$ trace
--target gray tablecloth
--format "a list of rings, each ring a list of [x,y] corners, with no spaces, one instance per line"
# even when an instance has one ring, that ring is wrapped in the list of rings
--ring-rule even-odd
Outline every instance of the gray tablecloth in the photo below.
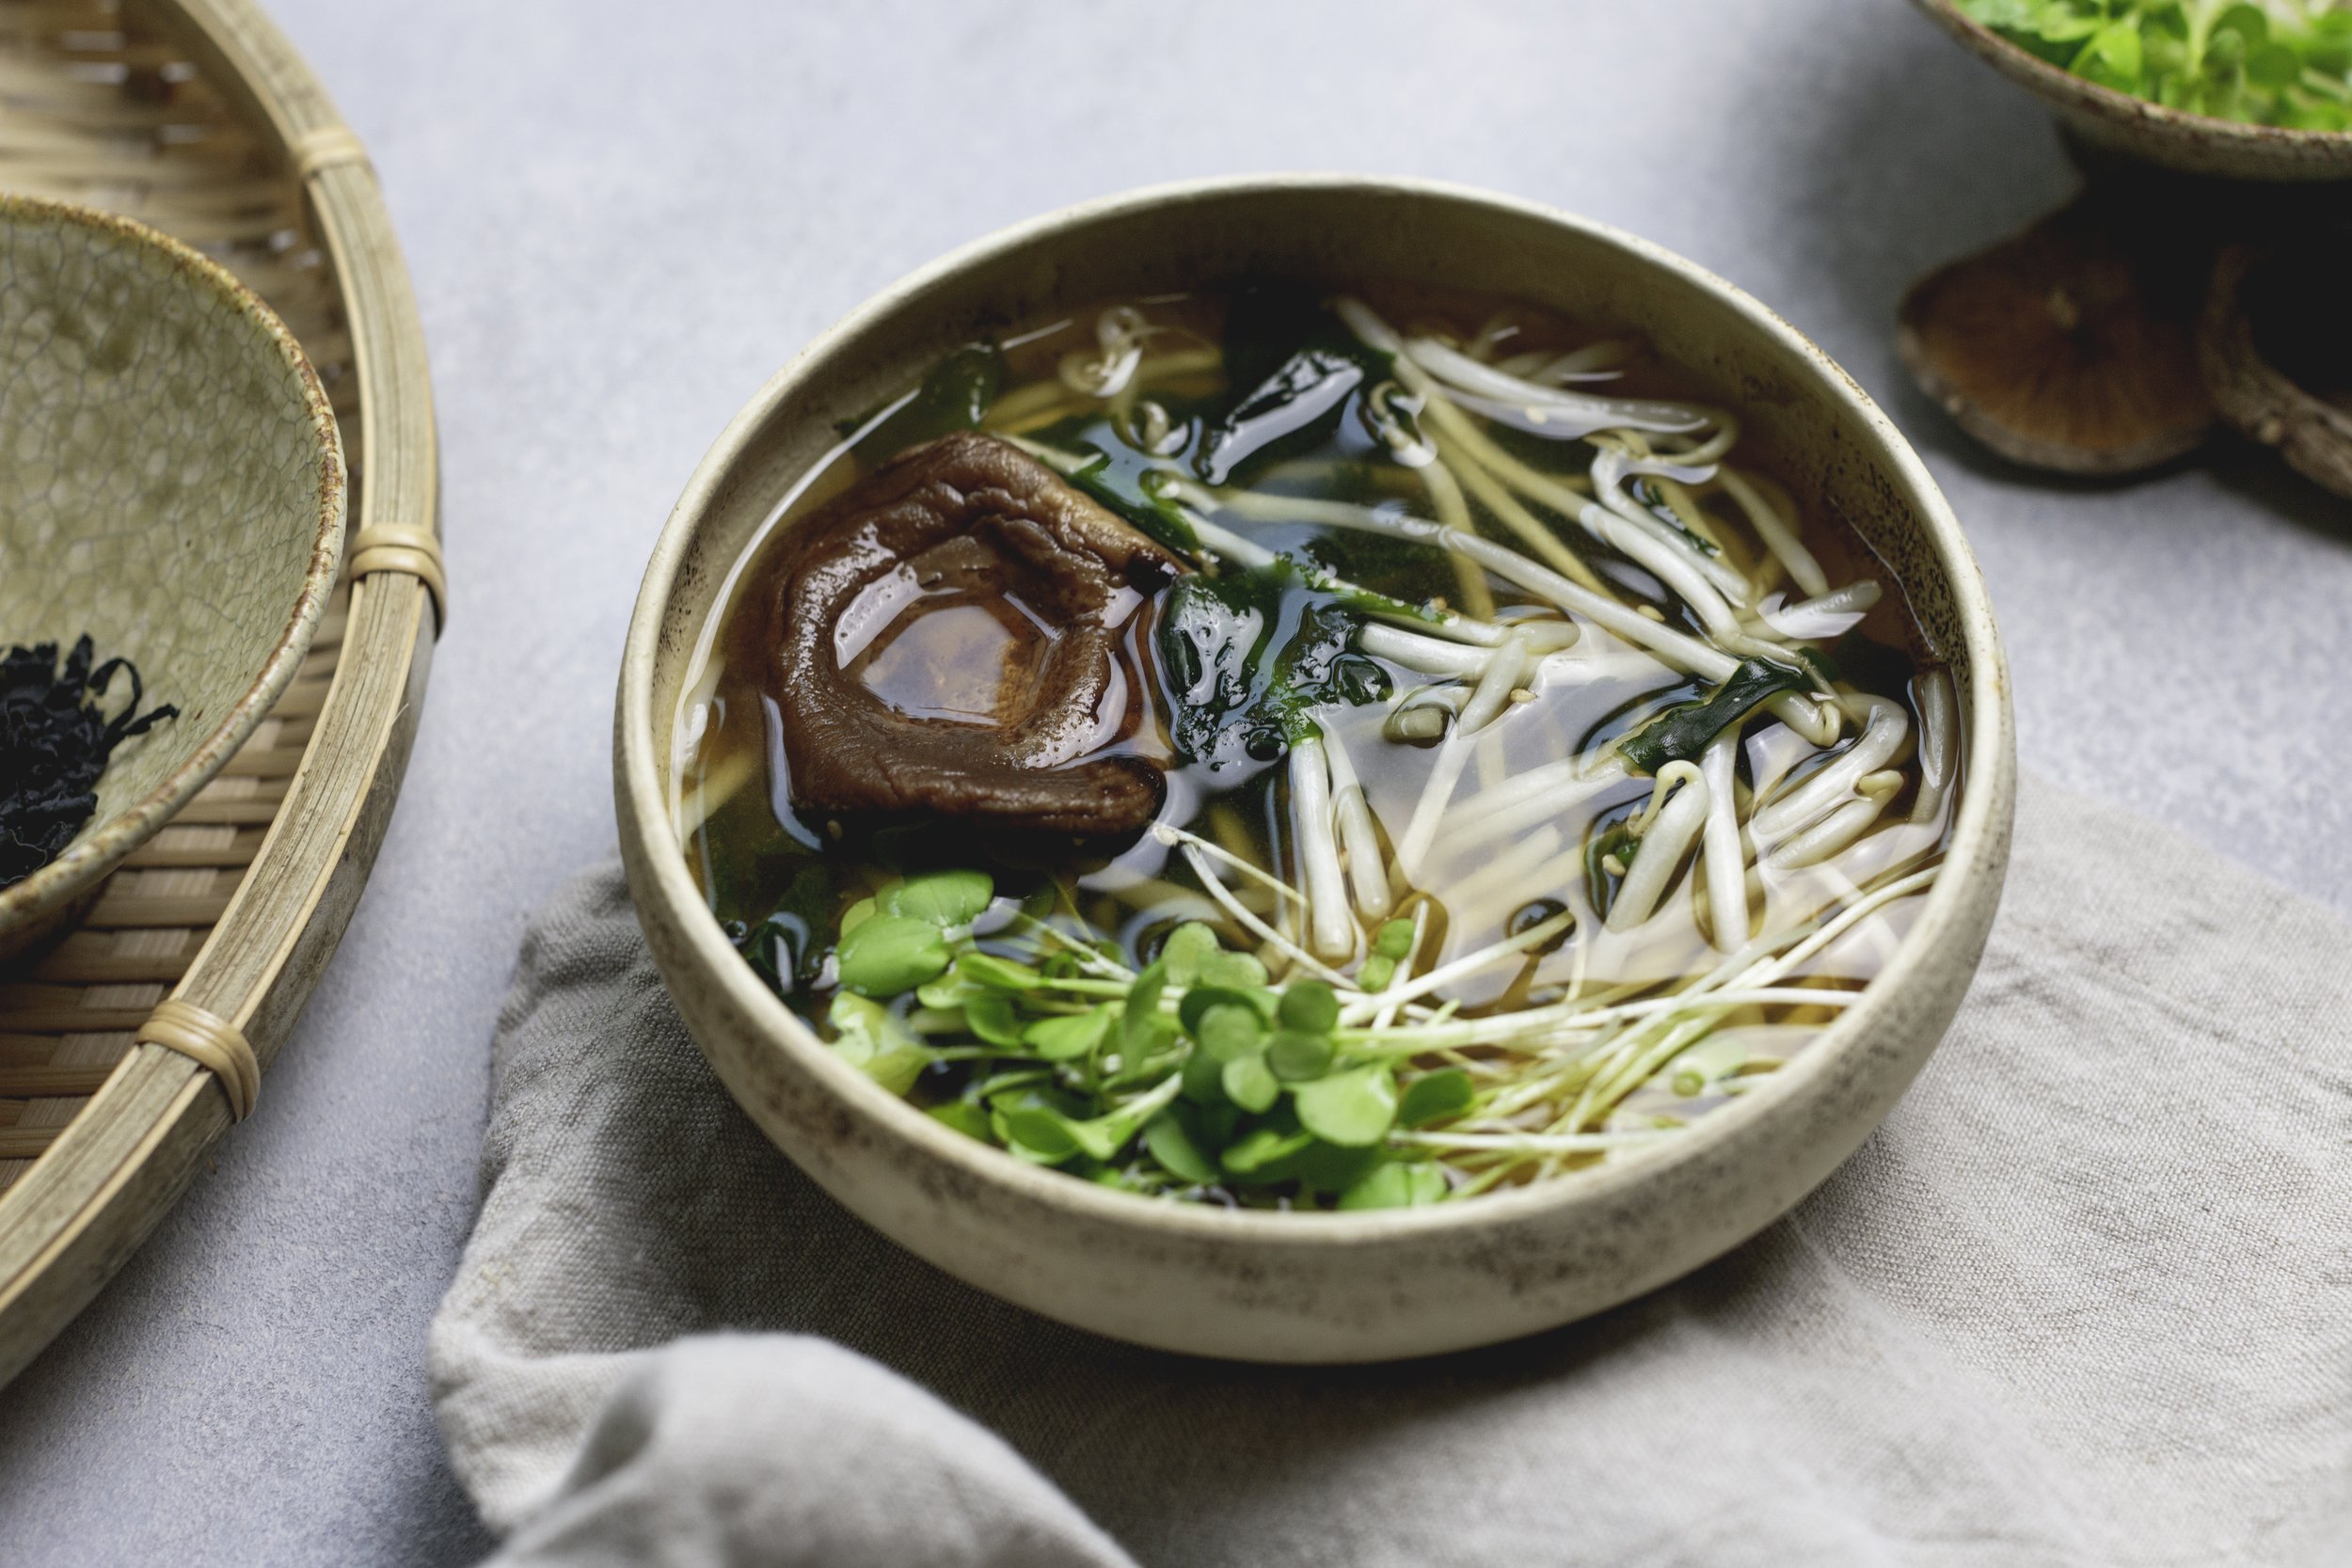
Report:
[[[1850,1564],[2336,1564],[2352,1541],[2352,927],[2133,816],[2034,783],[2025,792],[2009,896],[1960,1023],[1881,1132],[1788,1220],[1682,1283],[1582,1325],[1487,1351],[1381,1369],[1265,1370],[1146,1353],[1062,1327],[982,1295],[913,1259],[849,1215],[771,1149],[708,1071],[667,1002],[613,867],[573,881],[535,921],[496,1037],[484,1212],[431,1336],[434,1391],[454,1465],[519,1564],[954,1568],[1124,1564],[1309,1568]]]

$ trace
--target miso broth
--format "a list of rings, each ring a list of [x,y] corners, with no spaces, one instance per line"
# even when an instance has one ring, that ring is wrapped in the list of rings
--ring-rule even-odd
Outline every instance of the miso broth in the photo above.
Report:
[[[905,396],[844,428],[844,443],[797,486],[731,577],[676,721],[676,823],[697,879],[747,960],[842,1053],[948,1125],[1034,1162],[1136,1193],[1262,1207],[1375,1207],[1443,1201],[1565,1174],[1665,1137],[1759,1084],[1851,1003],[1898,942],[1943,853],[1960,766],[1955,689],[1918,635],[1893,574],[1850,533],[1803,511],[1720,407],[1634,342],[1509,300],[1252,282],[1215,293],[1110,302],[955,351]]]

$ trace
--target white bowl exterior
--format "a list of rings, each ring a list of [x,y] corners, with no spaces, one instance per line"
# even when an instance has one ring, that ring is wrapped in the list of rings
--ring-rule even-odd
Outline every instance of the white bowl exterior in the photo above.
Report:
[[[1208,182],[1116,197],[1030,223],[954,254],[880,295],[804,352],[728,427],[695,475],[660,540],[629,631],[616,714],[616,786],[624,856],[643,925],[682,1015],[730,1091],[779,1145],[850,1209],[930,1261],[1022,1306],[1107,1335],[1169,1349],[1250,1360],[1326,1362],[1399,1358],[1489,1342],[1567,1322],[1662,1284],[1735,1245],[1789,1208],[1856,1148],[1899,1096],[1950,1022],[1981,953],[2006,863],[2014,768],[2007,675],[1979,573],[1947,505],[1899,434],[1840,370],[1778,318],[1724,282],[1642,241],[1555,212],[1454,186],[1342,177],[1290,176]],[[832,443],[834,420],[903,388],[944,349],[1054,309],[1264,271],[1345,282],[1382,277],[1511,295],[1638,333],[1738,409],[1804,502],[1851,523],[1888,562],[1963,690],[1965,762],[1950,855],[1905,942],[1862,1001],[1762,1087],[1654,1148],[1554,1182],[1429,1209],[1346,1215],[1241,1212],[1147,1200],[1034,1168],[941,1126],[824,1049],[731,949],[691,879],[667,808],[670,735],[685,665],[726,572],[786,489]]]

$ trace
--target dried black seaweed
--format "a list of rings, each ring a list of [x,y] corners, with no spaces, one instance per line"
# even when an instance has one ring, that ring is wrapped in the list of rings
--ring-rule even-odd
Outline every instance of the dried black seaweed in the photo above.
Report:
[[[167,704],[139,715],[144,687],[136,668],[120,657],[95,666],[93,640],[85,634],[58,667],[57,643],[11,647],[0,660],[0,888],[8,887],[47,864],[70,844],[97,805],[95,787],[117,744],[178,713]],[[130,679],[130,701],[110,720],[98,705],[119,671]]]

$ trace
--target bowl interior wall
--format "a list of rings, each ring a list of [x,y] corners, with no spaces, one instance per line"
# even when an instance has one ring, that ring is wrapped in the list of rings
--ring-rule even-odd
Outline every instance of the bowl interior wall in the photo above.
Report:
[[[320,522],[320,447],[302,382],[278,346],[213,279],[196,277],[181,259],[119,231],[23,208],[0,214],[0,643],[71,642],[88,632],[101,657],[130,657],[146,682],[145,705],[174,704],[181,717],[119,747],[99,786],[99,802],[82,836],[151,792],[202,743],[252,686],[282,639],[311,568]],[[117,676],[103,703],[110,714],[129,700],[128,683]]]

